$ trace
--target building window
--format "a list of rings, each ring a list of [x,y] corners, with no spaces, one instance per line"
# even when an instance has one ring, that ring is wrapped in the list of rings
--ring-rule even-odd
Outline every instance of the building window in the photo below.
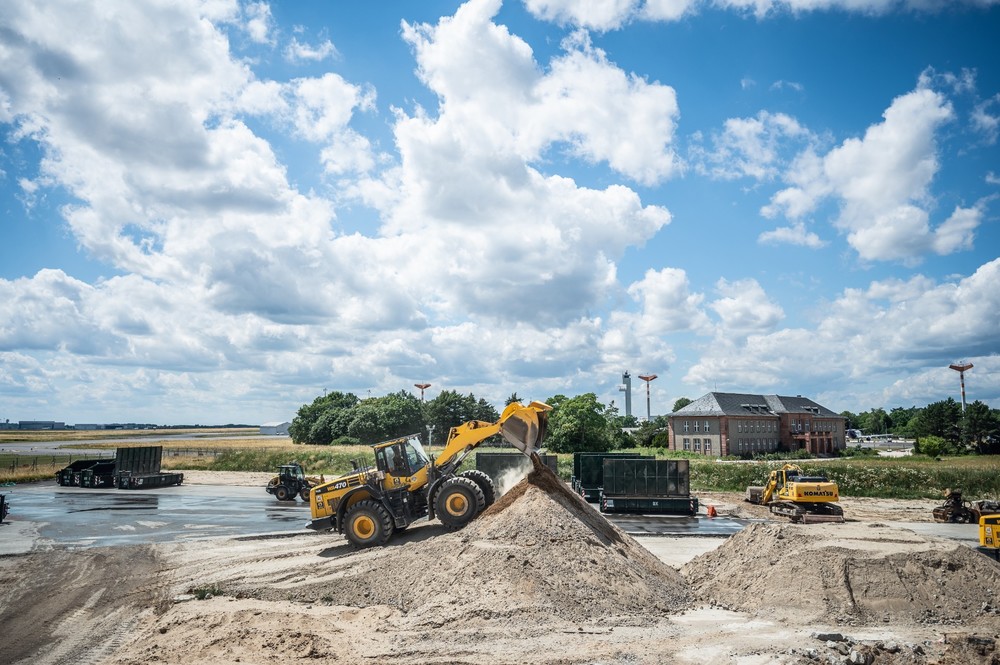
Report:
[[[688,438],[683,438],[683,449],[686,450],[690,450],[690,439]]]
[[[687,433],[689,432],[689,421],[685,421],[684,424],[684,432]]]
[[[737,421],[738,431],[740,433],[744,432],[743,431],[743,425],[742,421]]]
[[[704,421],[704,432],[707,433],[710,431],[709,426],[709,421]]]
[[[699,423],[700,422],[696,421],[694,423],[694,432],[699,432]]]
[[[701,448],[701,439],[696,437],[693,441],[694,445],[694,450],[695,452],[699,452]]]

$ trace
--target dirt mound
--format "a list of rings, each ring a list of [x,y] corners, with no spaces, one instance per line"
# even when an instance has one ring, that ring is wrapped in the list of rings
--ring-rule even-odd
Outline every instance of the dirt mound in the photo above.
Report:
[[[910,621],[918,623],[955,624],[984,619],[1000,624],[1000,607],[994,606],[994,590],[1000,590],[1000,565],[968,547],[876,524],[830,525],[824,530],[817,525],[755,524],[735,535],[724,545],[689,562],[681,571],[702,598],[731,609],[763,613],[794,621],[824,621],[845,623]]]
[[[320,576],[296,587],[295,596],[320,599],[327,603],[357,607],[386,605],[398,608],[422,624],[439,625],[458,618],[467,623],[478,620],[542,620],[551,616],[577,622],[598,618],[609,624],[631,616],[630,625],[655,619],[684,608],[690,599],[686,583],[676,571],[658,560],[565,487],[547,468],[538,468],[465,529],[420,541],[386,546],[349,555],[350,565],[337,565],[335,573],[312,570]],[[288,599],[288,590],[274,589],[242,590],[253,597]]]

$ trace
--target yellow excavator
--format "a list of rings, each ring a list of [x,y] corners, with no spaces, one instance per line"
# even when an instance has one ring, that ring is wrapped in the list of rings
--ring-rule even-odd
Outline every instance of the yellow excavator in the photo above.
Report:
[[[496,500],[497,491],[489,475],[479,470],[457,471],[468,455],[485,440],[499,434],[513,446],[529,457],[535,454],[544,436],[551,407],[543,402],[532,402],[526,406],[512,401],[494,423],[473,420],[451,429],[444,449],[435,461],[426,454],[416,434],[374,444],[375,467],[359,468],[310,489],[311,521],[305,526],[316,531],[337,530],[358,548],[385,544],[391,537],[420,518],[438,519],[449,529],[461,529]]]
[[[766,486],[749,486],[746,491],[746,502],[768,506],[772,514],[788,517],[794,522],[808,523],[823,522],[844,522],[843,509],[835,503],[839,501],[839,490],[837,484],[820,475],[807,476],[800,467],[790,464],[784,464],[781,469],[771,470]]]

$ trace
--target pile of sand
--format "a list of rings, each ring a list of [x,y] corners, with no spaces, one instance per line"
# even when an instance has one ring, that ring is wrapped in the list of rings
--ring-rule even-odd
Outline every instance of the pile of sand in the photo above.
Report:
[[[693,588],[704,599],[727,608],[800,622],[879,623],[908,621],[949,625],[987,620],[1000,624],[1000,604],[994,597],[1000,589],[1000,564],[968,547],[877,524],[837,525],[821,531],[815,525],[755,524],[735,535],[724,545],[689,562],[681,571]]]
[[[294,597],[317,599],[329,604],[355,607],[392,606],[429,627],[460,619],[466,624],[477,621],[539,621],[553,617],[569,621],[600,619],[605,626],[624,621],[653,620],[687,607],[690,598],[686,583],[677,571],[659,561],[568,489],[548,469],[541,466],[464,529],[425,540],[372,549],[352,556],[351,566],[340,568],[335,577],[322,576],[295,586]],[[236,588],[226,592],[266,599],[289,599],[288,588]]]

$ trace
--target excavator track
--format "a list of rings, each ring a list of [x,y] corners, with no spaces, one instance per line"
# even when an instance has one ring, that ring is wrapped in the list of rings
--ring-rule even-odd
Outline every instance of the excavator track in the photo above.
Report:
[[[829,522],[836,523],[845,523],[842,507],[826,503],[798,503],[786,501],[778,501],[768,504],[772,514],[788,517],[791,521],[804,524]]]

